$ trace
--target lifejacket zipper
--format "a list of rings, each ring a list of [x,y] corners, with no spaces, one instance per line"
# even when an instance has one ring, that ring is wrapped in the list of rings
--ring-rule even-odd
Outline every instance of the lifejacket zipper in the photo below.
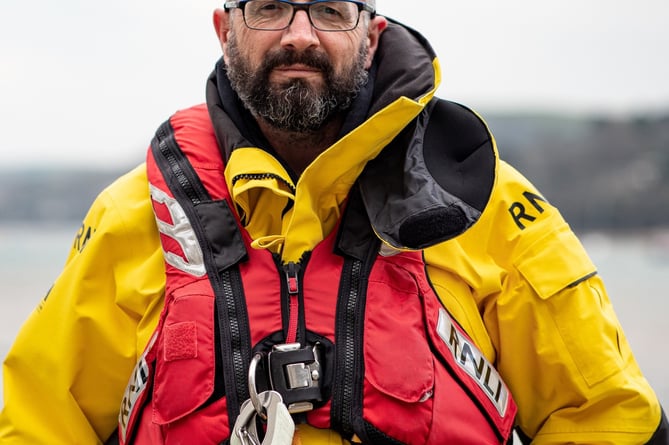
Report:
[[[346,262],[343,271],[346,281],[340,294],[343,298],[340,302],[337,330],[336,334],[338,338],[337,359],[342,365],[338,367],[337,386],[333,389],[332,408],[334,415],[333,420],[338,424],[339,430],[350,436],[354,434],[353,423],[353,413],[357,403],[354,399],[358,383],[356,380],[362,371],[362,364],[356,360],[357,352],[362,350],[361,339],[362,317],[364,317],[364,303],[361,286],[361,280],[363,268],[363,262],[354,258]]]
[[[288,313],[288,322],[286,339],[286,343],[296,343],[297,339],[299,316],[299,303],[300,281],[299,277],[300,265],[297,263],[291,261],[284,265],[283,268],[286,280],[288,304],[287,303]]]
[[[174,132],[168,122],[158,129],[157,133],[158,149],[166,161],[170,171],[181,187],[186,197],[195,205],[199,204],[204,200],[209,199],[209,195],[201,184],[197,179],[190,177],[182,167],[182,162],[186,159],[174,138]],[[200,185],[196,188],[194,184]]]

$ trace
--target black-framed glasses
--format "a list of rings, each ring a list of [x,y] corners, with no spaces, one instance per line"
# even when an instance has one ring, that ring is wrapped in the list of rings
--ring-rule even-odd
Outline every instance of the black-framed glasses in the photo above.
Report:
[[[302,10],[306,11],[312,26],[316,29],[322,31],[349,31],[356,28],[362,11],[368,11],[372,17],[375,13],[375,9],[363,1],[345,0],[318,0],[307,2],[296,2],[285,0],[240,0],[238,1],[226,1],[223,6],[227,10],[234,8],[241,9],[245,24],[249,28],[257,30],[282,30],[288,28],[292,22],[297,11]]]

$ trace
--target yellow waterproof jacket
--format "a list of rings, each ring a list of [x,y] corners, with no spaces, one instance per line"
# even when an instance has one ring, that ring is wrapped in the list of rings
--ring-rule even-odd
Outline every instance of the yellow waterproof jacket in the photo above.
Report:
[[[490,200],[478,222],[460,236],[425,249],[428,274],[441,300],[499,371],[519,406],[517,424],[536,444],[581,443],[639,444],[648,442],[660,423],[662,408],[635,361],[594,266],[561,215],[521,174],[500,160]],[[150,202],[146,173],[143,164],[122,177],[100,194],[83,221],[61,275],[22,328],[3,365],[4,407],[0,417],[0,444],[102,444],[116,429],[120,402],[131,372],[155,328],[162,307],[165,278],[162,252]],[[279,241],[287,258],[312,247],[332,230],[346,192],[368,158],[369,151],[346,151],[344,162],[333,162],[342,151],[334,146],[318,158],[295,183],[279,162],[265,151],[253,149],[229,157],[225,178],[259,165],[284,179],[280,184],[261,183],[262,193],[252,193],[257,184],[241,183],[234,198],[257,248],[275,248]],[[395,96],[380,103],[352,134],[369,146],[383,147],[428,103],[440,79],[436,59],[430,58],[431,86],[417,94]],[[299,426],[297,434],[304,445],[337,444],[344,442],[336,433]],[[406,46],[407,34],[396,30],[385,34],[380,56],[397,53],[397,43]],[[297,202],[289,213],[277,213],[261,196],[267,192]],[[427,44],[416,34],[407,54]],[[268,216],[275,223],[262,225],[263,216]]]

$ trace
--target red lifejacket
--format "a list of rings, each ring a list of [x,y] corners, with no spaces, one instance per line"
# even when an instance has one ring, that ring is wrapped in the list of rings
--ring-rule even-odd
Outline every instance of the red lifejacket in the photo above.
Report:
[[[223,162],[206,107],[200,106],[177,113],[159,129],[148,156],[147,165],[152,199],[165,256],[166,276],[165,304],[158,326],[128,385],[119,420],[120,443],[146,444],[175,443],[218,444],[228,439],[241,404],[248,396],[247,376],[252,354],[277,343],[298,342],[303,345],[319,344],[323,349],[324,399],[299,419],[319,428],[331,428],[349,439],[354,435],[369,444],[504,444],[510,437],[517,407],[497,372],[443,307],[427,279],[421,251],[397,252],[389,257],[379,254],[380,242],[370,227],[358,194],[352,192],[338,227],[295,265],[284,265],[269,251],[250,248],[250,238],[237,219],[223,176]]]

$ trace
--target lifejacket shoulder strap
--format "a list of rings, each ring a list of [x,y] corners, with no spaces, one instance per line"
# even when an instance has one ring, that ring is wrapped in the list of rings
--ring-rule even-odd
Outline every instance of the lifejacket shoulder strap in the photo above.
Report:
[[[224,165],[206,108],[202,106],[179,112],[161,126],[152,141],[147,163],[150,182],[164,193],[169,191],[187,219],[201,249],[203,261],[215,299],[216,323],[218,327],[228,413],[231,426],[239,413],[239,407],[248,397],[247,375],[250,361],[251,341],[247,314],[239,269],[239,264],[247,259],[246,247],[229,199],[229,193],[222,178]]]

